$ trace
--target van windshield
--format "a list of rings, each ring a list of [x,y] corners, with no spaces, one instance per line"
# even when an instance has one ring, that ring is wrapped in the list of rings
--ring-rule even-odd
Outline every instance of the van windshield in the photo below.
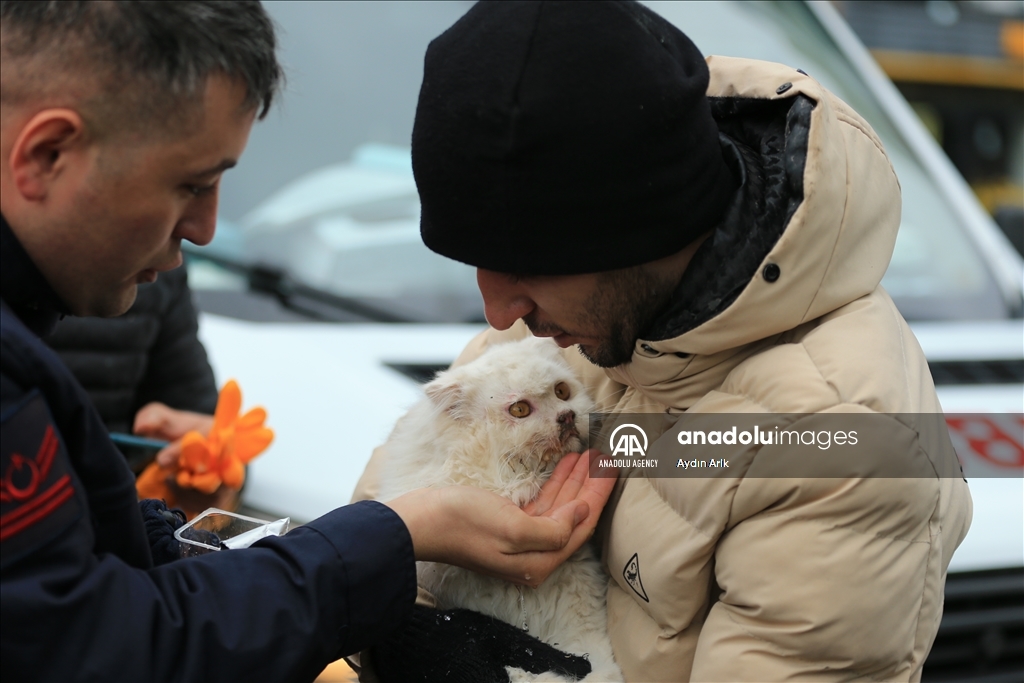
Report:
[[[282,46],[291,81],[280,110],[255,127],[248,151],[237,169],[223,178],[222,220],[211,250],[250,263],[267,263],[285,270],[298,282],[421,322],[480,322],[484,316],[473,269],[433,254],[421,244],[418,231],[419,209],[408,148],[426,45],[470,7],[472,3],[270,3],[266,5],[283,29]],[[903,215],[895,251],[882,283],[908,320],[1003,318],[1009,315],[986,265],[938,187],[903,140],[863,81],[802,2],[651,2],[651,7],[685,31],[706,55],[725,55],[774,61],[804,70],[848,103],[872,125],[883,142],[903,187]],[[209,286],[215,278],[193,277],[195,287]]]

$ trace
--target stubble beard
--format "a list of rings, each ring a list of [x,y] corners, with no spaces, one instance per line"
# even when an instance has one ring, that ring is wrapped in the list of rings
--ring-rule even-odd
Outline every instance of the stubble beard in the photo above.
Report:
[[[630,362],[637,341],[667,306],[677,283],[657,277],[643,266],[643,265],[602,274],[597,291],[584,303],[578,323],[581,329],[601,329],[603,341],[595,345],[578,345],[578,350],[588,361],[602,368],[611,368]]]

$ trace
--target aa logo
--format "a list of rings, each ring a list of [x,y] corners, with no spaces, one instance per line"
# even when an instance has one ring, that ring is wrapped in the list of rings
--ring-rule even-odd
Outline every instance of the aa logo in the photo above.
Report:
[[[628,457],[639,456],[645,456],[648,445],[648,438],[643,429],[633,424],[624,424],[615,428],[611,434],[609,441],[612,456],[620,455]]]
[[[640,575],[638,555],[636,552],[627,563],[623,571],[623,576],[627,583],[634,591],[634,592],[646,602],[650,602],[642,583]]]

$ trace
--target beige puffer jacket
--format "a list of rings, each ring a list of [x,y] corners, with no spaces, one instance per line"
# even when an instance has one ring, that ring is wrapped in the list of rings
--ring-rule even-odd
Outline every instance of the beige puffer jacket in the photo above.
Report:
[[[651,479],[639,477],[621,480],[604,515],[598,536],[611,579],[608,591],[609,630],[617,659],[629,681],[917,680],[940,623],[946,567],[970,525],[972,500],[962,478],[880,479]],[[853,410],[908,414],[941,412],[925,358],[912,333],[879,283],[891,256],[900,217],[900,188],[879,139],[863,119],[809,77],[781,65],[742,59],[711,57],[709,97],[767,102],[804,96],[812,102],[805,139],[802,198],[780,236],[730,305],[677,337],[637,342],[631,363],[606,371],[591,365],[570,348],[565,354],[606,412],[816,413]],[[528,334],[521,322],[504,334],[489,329],[470,344],[456,363],[469,362],[491,344]],[[917,450],[932,461],[952,457],[947,434],[910,434]],[[386,444],[375,453],[355,497],[373,497],[375,473],[387,460]],[[629,586],[624,571],[634,556],[648,602]],[[886,458],[908,458],[902,434],[882,444]],[[767,264],[778,265],[780,276],[769,282],[762,274]]]

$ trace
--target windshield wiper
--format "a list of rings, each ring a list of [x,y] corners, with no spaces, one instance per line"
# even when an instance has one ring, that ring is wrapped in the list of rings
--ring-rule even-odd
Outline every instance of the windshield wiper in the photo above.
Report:
[[[245,278],[250,291],[273,296],[284,307],[317,320],[337,322],[339,318],[321,309],[349,313],[373,322],[392,323],[409,323],[418,321],[373,306],[356,299],[339,295],[300,283],[281,268],[262,263],[250,265],[223,256],[194,249],[182,249],[189,258],[202,259]]]

